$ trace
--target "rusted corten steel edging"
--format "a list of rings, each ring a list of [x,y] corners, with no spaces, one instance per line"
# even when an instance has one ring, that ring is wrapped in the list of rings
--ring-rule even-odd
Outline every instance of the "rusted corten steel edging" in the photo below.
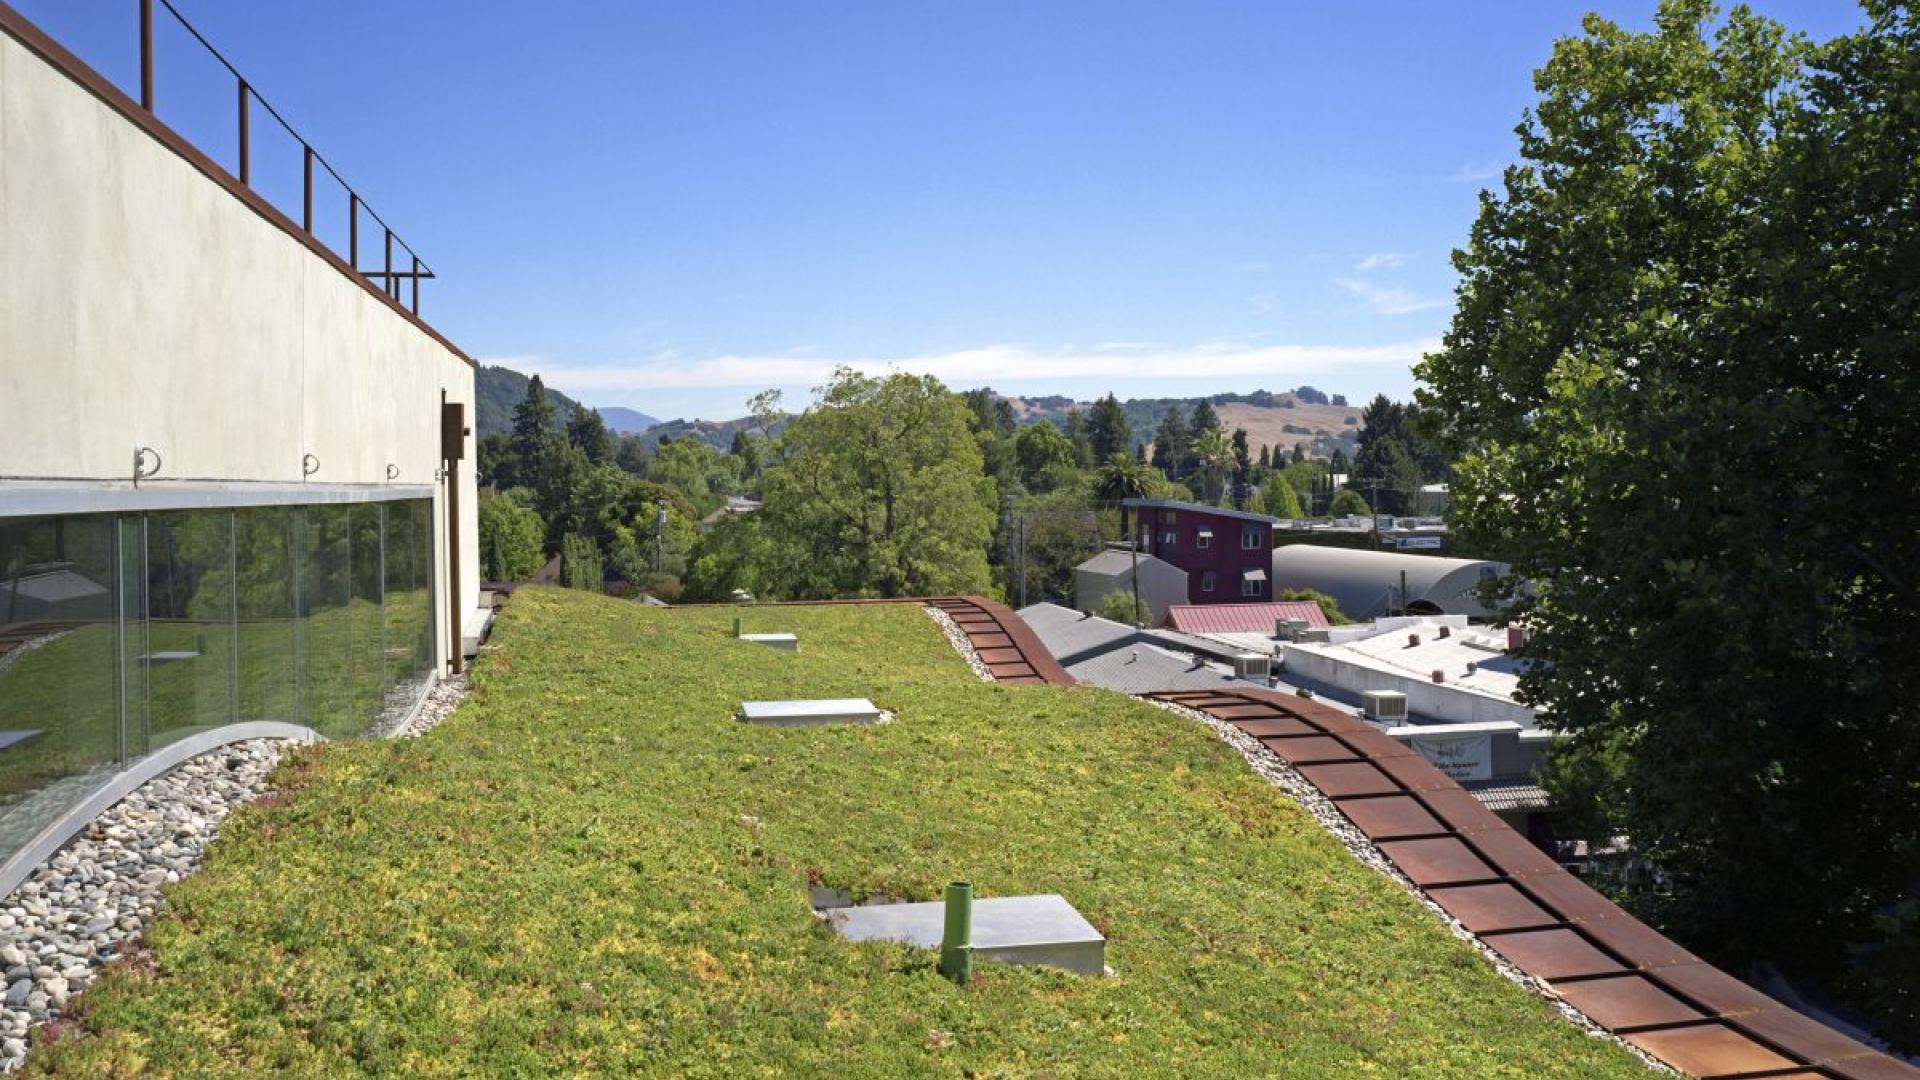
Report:
[[[114,85],[110,80],[65,48],[4,1],[0,0],[0,29],[182,159],[271,224],[302,245],[378,299],[395,314],[415,326],[468,365],[479,366],[469,355],[332,251],[320,241]]]
[[[760,602],[741,605],[714,604],[672,605],[676,607],[738,607],[745,611],[757,607],[844,606],[888,604],[910,604],[938,608],[958,625],[996,682],[1019,685],[1076,686],[1077,680],[1062,667],[1032,629],[1007,606],[978,595],[916,598],[873,598]]]
[[[1489,946],[1600,1025],[1682,1073],[1708,1078],[1837,1078],[1867,1080],[1920,1077],[1918,1070],[1782,1005],[1688,952],[1580,882],[1417,753],[1350,715],[1312,701],[1272,690],[1166,691],[1142,696],[1190,707],[1232,724],[1293,765],[1433,901]]]

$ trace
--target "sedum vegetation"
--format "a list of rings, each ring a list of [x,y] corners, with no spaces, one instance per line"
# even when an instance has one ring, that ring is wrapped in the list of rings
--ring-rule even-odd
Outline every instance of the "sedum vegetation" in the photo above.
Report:
[[[30,1058],[29,1073],[56,1076],[970,1076],[1629,1077],[1645,1072],[1626,1052],[1587,1036],[1493,970],[1410,897],[1358,861],[1201,726],[1103,690],[982,685],[914,605],[744,609],[749,629],[797,631],[803,652],[780,654],[729,637],[734,609],[661,611],[571,591],[527,589],[515,594],[459,712],[421,741],[330,746],[306,752],[282,770],[283,797],[236,813],[200,874],[175,887],[146,954],[119,965],[85,995],[81,1018]],[[934,952],[839,941],[809,910],[808,883],[926,900],[963,875],[985,896],[1059,891],[1108,934],[1111,979],[982,963],[965,991],[938,977]],[[900,717],[886,726],[767,731],[730,719],[744,698],[867,695]]]

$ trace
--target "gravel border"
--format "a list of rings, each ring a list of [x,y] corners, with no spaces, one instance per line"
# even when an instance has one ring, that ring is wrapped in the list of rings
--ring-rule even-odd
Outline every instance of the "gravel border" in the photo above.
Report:
[[[1297,802],[1348,850],[1358,861],[1386,876],[1441,921],[1455,937],[1468,943],[1505,978],[1539,996],[1588,1035],[1618,1045],[1656,1071],[1669,1075],[1680,1074],[1596,1023],[1557,994],[1545,982],[1527,975],[1452,917],[1391,863],[1381,851],[1316,787],[1265,745],[1230,723],[1177,703],[1142,698],[1147,704],[1208,726],[1220,740],[1240,753],[1254,772]]]
[[[947,612],[930,604],[921,608],[939,627],[979,679],[991,683],[996,681],[968,638]]]
[[[164,903],[163,888],[195,872],[228,813],[268,792],[267,779],[297,740],[257,739],[229,744],[190,759],[139,787],[101,814],[0,903],[0,967],[4,967],[4,997],[0,999],[0,1073],[11,1073],[26,1063],[29,1033],[66,1011],[73,996],[85,990],[97,973],[140,939]],[[408,718],[384,737],[417,739],[449,717],[469,690],[464,673],[437,681]]]
[[[443,678],[428,691],[417,708],[404,722],[388,733],[386,737],[411,739],[420,737],[444,721],[452,714],[468,692],[470,668],[464,668],[461,673]]]
[[[0,965],[5,965],[5,995],[0,1007],[0,1071],[14,1071],[26,1062],[28,1032],[61,1014],[103,967],[143,934],[163,904],[162,889],[194,871],[228,813],[265,793],[268,777],[295,740],[258,739],[229,744],[191,759],[142,785],[100,815],[0,904]]]

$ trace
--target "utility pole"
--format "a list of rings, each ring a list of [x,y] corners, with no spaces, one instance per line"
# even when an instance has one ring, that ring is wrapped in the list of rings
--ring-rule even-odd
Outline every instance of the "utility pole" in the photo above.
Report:
[[[656,575],[660,574],[663,561],[663,539],[668,513],[665,502],[661,502],[658,506],[655,522],[656,526],[656,536],[654,568]]]

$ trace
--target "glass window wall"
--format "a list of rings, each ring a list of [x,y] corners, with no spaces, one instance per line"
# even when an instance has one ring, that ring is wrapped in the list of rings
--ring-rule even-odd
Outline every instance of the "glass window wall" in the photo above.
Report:
[[[9,856],[98,785],[136,759],[183,737],[245,721],[297,722],[334,738],[389,731],[410,712],[433,678],[431,502],[412,501],[0,519],[0,860]]]

